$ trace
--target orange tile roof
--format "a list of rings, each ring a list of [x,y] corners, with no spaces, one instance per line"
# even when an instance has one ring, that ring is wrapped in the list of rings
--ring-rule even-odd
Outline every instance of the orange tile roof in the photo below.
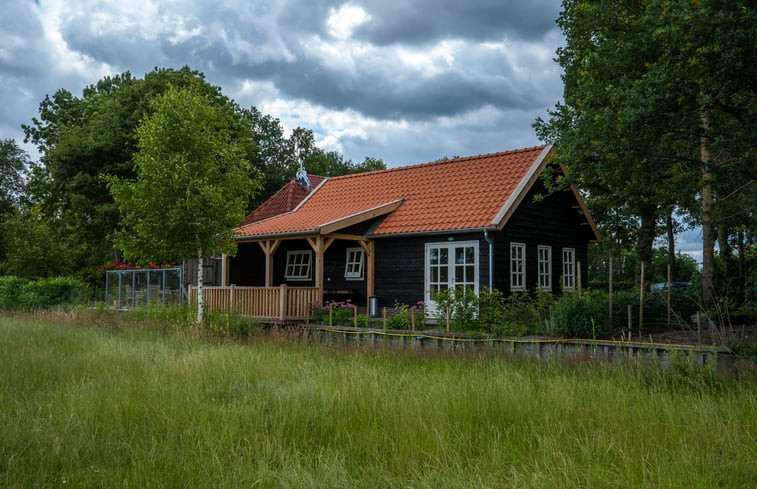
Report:
[[[295,234],[318,233],[327,223],[332,232],[337,222],[355,223],[355,216],[365,215],[371,218],[386,213],[388,214],[372,232],[373,236],[489,228],[507,215],[508,207],[514,206],[531,185],[551,147],[538,146],[530,148],[447,160],[338,177],[328,178],[294,211],[238,228],[238,238]]]
[[[301,184],[295,179],[292,179],[273,195],[259,206],[249,213],[244,220],[243,225],[249,224],[291,211],[313,190]],[[307,174],[312,186],[316,187],[326,178],[319,176]]]

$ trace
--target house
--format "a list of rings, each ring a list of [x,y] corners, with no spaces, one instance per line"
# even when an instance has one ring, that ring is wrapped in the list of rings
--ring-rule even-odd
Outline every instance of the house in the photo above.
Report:
[[[292,208],[244,223],[237,231],[238,255],[224,260],[224,284],[237,291],[235,299],[226,295],[221,300],[253,316],[286,318],[305,315],[302,301],[347,300],[364,307],[373,295],[382,307],[424,301],[433,309],[434,292],[463,285],[477,292],[490,285],[506,293],[539,289],[555,293],[576,288],[579,279],[586,283],[587,244],[601,239],[581,196],[575,189],[548,193],[540,176],[549,164],[552,145],[440,161],[371,172],[323,179]],[[278,311],[261,311],[264,291],[283,289],[289,298],[279,293]],[[243,290],[257,290],[255,298],[239,299]]]

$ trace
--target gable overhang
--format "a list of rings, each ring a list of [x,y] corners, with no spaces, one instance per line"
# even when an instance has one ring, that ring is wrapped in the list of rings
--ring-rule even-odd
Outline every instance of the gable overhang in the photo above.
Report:
[[[555,150],[554,144],[550,143],[542,151],[524,177],[497,214],[492,222],[492,227],[498,230],[502,230],[538,179],[550,161],[550,157],[554,154]],[[601,241],[601,237],[595,222],[583,198],[578,190],[575,186],[571,185],[570,190],[573,194],[578,204],[579,208],[589,227],[594,238],[588,241],[594,243]],[[568,170],[564,165],[560,164],[559,166],[564,175],[568,175]]]
[[[310,229],[289,232],[271,233],[251,235],[238,235],[233,238],[238,242],[251,242],[274,238],[283,239],[294,239],[320,235],[328,235],[349,227],[390,213],[397,209],[404,201],[404,199],[399,199],[377,206],[334,220],[324,223],[314,228]]]
[[[498,230],[502,230],[524,198],[537,180],[548,163],[549,156],[554,152],[554,145],[550,144],[545,147],[531,166],[524,177],[496,215],[492,222],[492,226]]]

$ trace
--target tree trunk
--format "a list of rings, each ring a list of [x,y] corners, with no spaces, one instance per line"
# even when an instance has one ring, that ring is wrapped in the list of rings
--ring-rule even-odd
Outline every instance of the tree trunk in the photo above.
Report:
[[[673,213],[672,208],[668,213],[666,226],[667,228],[668,252],[668,264],[670,268],[670,282],[675,281],[675,239],[673,223]]]
[[[703,306],[707,311],[715,306],[715,271],[714,256],[715,230],[713,214],[714,200],[712,181],[712,176],[710,172],[710,155],[706,140],[706,135],[703,135],[700,141],[701,149],[702,175],[702,188],[701,192],[702,204],[703,259],[702,268],[702,296]],[[703,134],[708,130],[708,124],[707,117],[702,115]]]
[[[198,253],[198,260],[197,283],[197,302],[198,306],[197,315],[197,324],[201,326],[203,319],[203,307],[204,309],[203,300],[203,254],[201,250]]]
[[[657,218],[656,207],[650,206],[640,211],[641,226],[640,226],[637,244],[637,249],[638,261],[636,269],[635,282],[637,286],[642,287],[640,273],[641,267],[641,263],[645,263],[647,269],[652,260],[653,252],[653,245],[655,237],[656,219]]]

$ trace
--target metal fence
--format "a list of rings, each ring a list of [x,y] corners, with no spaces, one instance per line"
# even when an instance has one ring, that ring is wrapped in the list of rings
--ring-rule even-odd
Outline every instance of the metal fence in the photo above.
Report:
[[[106,272],[106,304],[114,308],[125,309],[151,305],[173,305],[182,304],[185,299],[182,277],[182,270],[179,266],[174,268],[152,269],[134,269],[112,270]]]

